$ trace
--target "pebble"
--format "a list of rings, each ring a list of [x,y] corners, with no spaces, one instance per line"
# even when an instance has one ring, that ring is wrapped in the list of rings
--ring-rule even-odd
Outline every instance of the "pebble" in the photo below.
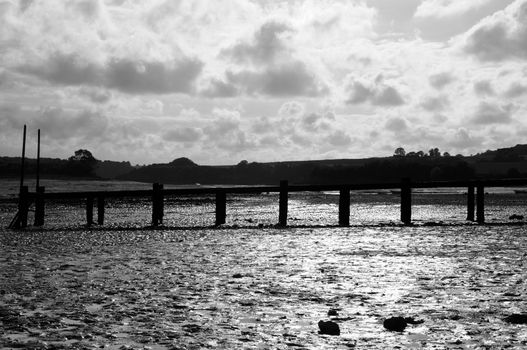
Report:
[[[340,329],[338,324],[334,322],[330,321],[324,321],[320,320],[318,323],[319,329],[319,334],[336,335],[340,335]]]
[[[385,319],[383,323],[384,328],[385,328],[390,331],[402,332],[406,328],[408,323],[404,317],[390,317],[392,318]]]
[[[513,314],[511,315],[506,317],[504,320],[509,323],[518,324],[527,324],[527,314]]]
[[[333,309],[330,309],[328,312],[328,316],[338,316],[338,314],[337,310]]]

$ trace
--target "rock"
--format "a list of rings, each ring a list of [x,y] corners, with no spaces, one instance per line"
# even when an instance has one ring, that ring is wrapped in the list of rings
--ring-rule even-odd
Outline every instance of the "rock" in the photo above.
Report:
[[[383,323],[384,328],[385,328],[390,331],[394,331],[401,332],[406,328],[408,323],[404,317],[390,317],[392,318],[385,319]]]
[[[527,324],[527,314],[513,314],[507,317],[503,320],[509,323],[518,324]]]
[[[320,320],[318,323],[319,329],[319,334],[336,335],[340,335],[340,329],[338,324],[334,322],[330,321],[324,321]]]
[[[328,316],[338,316],[338,314],[337,310],[333,309],[330,309],[328,312]]]
[[[232,278],[243,278],[243,275],[239,273],[234,273],[236,274],[232,275]]]

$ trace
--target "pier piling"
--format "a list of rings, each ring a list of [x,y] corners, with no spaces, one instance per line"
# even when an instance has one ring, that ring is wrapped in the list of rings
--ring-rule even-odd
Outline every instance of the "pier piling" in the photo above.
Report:
[[[45,187],[43,186],[37,186],[36,192],[35,203],[35,209],[34,226],[43,226],[44,224],[45,212],[45,201],[44,197],[45,191]]]
[[[164,211],[163,204],[164,206],[163,189],[164,185],[157,183],[153,183],[152,206],[152,226],[157,226],[164,223],[163,222]]]
[[[215,209],[216,216],[216,220],[215,224],[216,226],[220,225],[225,224],[226,220],[226,192],[221,190],[219,190],[216,194],[216,211]]]
[[[284,180],[280,181],[279,204],[279,221],[278,225],[283,227],[287,226],[288,204],[288,182],[287,180]]]
[[[471,186],[468,186],[467,195],[467,221],[474,221],[475,219],[474,213],[475,209],[474,203],[475,199],[475,190],[473,185],[469,185]]]
[[[18,227],[21,228],[26,228],[28,223],[29,202],[28,187],[28,186],[23,185],[25,186],[21,186],[20,190],[19,207],[19,223]]]
[[[468,189],[467,198],[467,220],[475,220],[479,224],[485,224],[485,205],[484,200],[486,187],[512,187],[527,186],[527,178],[516,179],[490,180],[439,181],[425,182],[413,182],[409,179],[404,179],[400,182],[387,183],[323,185],[319,184],[299,184],[289,185],[288,181],[281,181],[279,186],[273,185],[221,187],[171,188],[165,190],[163,185],[158,183],[153,184],[152,190],[85,191],[71,192],[47,192],[44,187],[37,187],[36,192],[29,192],[27,186],[21,186],[19,194],[18,210],[7,227],[13,229],[27,228],[29,207],[35,202],[34,226],[40,226],[44,225],[45,207],[52,201],[63,199],[85,201],[86,211],[86,226],[94,225],[94,201],[97,201],[97,224],[104,225],[105,201],[109,198],[152,198],[152,226],[158,226],[163,224],[165,196],[199,196],[206,195],[215,196],[216,200],[215,222],[218,226],[226,223],[226,198],[228,194],[246,194],[279,193],[279,209],[277,226],[286,227],[288,218],[288,193],[306,192],[339,191],[338,218],[338,225],[342,227],[350,226],[350,200],[352,191],[377,190],[385,189],[398,193],[394,190],[400,189],[401,212],[400,219],[405,225],[412,225],[412,189],[433,188],[463,188]]]
[[[411,216],[412,212],[411,207],[412,203],[411,198],[411,181],[407,178],[403,178],[401,186],[401,221],[406,225],[411,225]]]
[[[344,188],[340,189],[339,201],[339,226],[344,227],[345,227],[349,226],[350,220],[349,221],[350,211],[350,189],[346,187],[347,188]]]
[[[477,186],[476,201],[476,220],[478,224],[484,224],[485,222],[484,207],[484,187],[482,184],[478,184]]]
[[[97,221],[98,225],[102,225],[104,224],[105,204],[104,197],[102,196],[98,196],[97,199]]]
[[[92,226],[93,222],[93,209],[94,201],[93,196],[88,196],[86,200],[86,224],[88,227]]]

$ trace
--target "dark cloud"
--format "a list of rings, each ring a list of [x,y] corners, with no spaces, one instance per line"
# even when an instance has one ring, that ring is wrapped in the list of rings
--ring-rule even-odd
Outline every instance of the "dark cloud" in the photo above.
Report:
[[[307,96],[312,97],[324,95],[328,92],[327,88],[318,81],[314,74],[308,71],[307,67],[302,62],[293,62],[291,63],[268,67],[262,71],[253,71],[247,70],[239,72],[227,72],[227,80],[239,89],[249,95],[264,95],[278,97]]]
[[[450,74],[451,73],[444,72],[442,73],[441,73],[430,76],[429,81],[430,85],[437,89],[441,89],[455,80],[454,79]]]
[[[202,91],[201,90],[201,95],[206,97],[217,98],[225,98],[234,97],[239,94],[237,87],[230,83],[226,82],[216,79],[211,79],[208,87]]]
[[[405,130],[408,128],[407,125],[406,121],[404,119],[397,117],[396,117],[389,119],[385,124],[385,129],[386,129],[393,132],[400,132]]]
[[[49,82],[64,85],[98,85],[104,80],[104,70],[92,63],[86,62],[76,55],[70,55],[56,54],[48,58],[46,63],[41,66],[22,66],[17,69],[22,73],[34,75]]]
[[[492,17],[476,28],[467,39],[465,50],[469,53],[474,55],[483,61],[499,61],[511,58],[527,58],[527,2],[523,1],[517,1],[512,5],[498,15]]]
[[[428,111],[434,112],[441,111],[449,107],[449,102],[447,97],[445,96],[440,96],[436,97],[431,97],[427,98],[420,103],[421,107]]]
[[[104,89],[100,89],[91,87],[86,87],[84,86],[79,89],[79,94],[82,96],[86,97],[90,100],[95,103],[102,104],[106,103],[110,100],[112,96],[111,92],[108,91]]]
[[[471,121],[475,124],[487,125],[490,124],[507,124],[511,122],[512,109],[511,105],[504,106],[500,106],[486,102],[481,102],[478,107]]]
[[[190,127],[183,127],[175,129],[165,132],[162,136],[164,140],[172,142],[179,142],[192,143],[198,141],[202,137],[202,133],[201,129]]]
[[[45,65],[37,66],[23,66],[18,68],[19,72],[36,76],[52,83],[67,85],[77,85],[100,86],[116,89],[128,93],[154,93],[158,94],[175,93],[188,93],[193,90],[194,82],[201,72],[203,65],[200,61],[188,58],[172,62],[154,62],[134,61],[126,59],[112,59],[104,66],[97,65],[85,61],[75,55],[68,55],[56,54],[48,59]]]
[[[466,129],[462,128],[457,130],[453,137],[448,143],[449,146],[459,149],[468,149],[472,147],[479,147],[481,150],[481,146],[484,140],[482,137],[478,137],[470,135],[470,133]]]
[[[110,62],[106,70],[107,82],[107,86],[113,88],[129,93],[187,93],[192,91],[195,80],[201,72],[203,64],[196,60],[187,59],[169,64],[158,62],[136,62],[129,60],[114,60]]]
[[[512,84],[506,92],[505,95],[506,97],[513,98],[519,97],[527,93],[527,86],[517,82]]]
[[[390,86],[383,86],[377,91],[372,100],[372,104],[380,106],[396,106],[404,104],[404,100],[396,89]]]
[[[321,114],[317,113],[310,113],[302,116],[300,122],[303,129],[308,132],[320,132],[326,130],[330,130],[331,126],[330,122],[335,120],[334,115],[330,113],[325,113]]]
[[[3,130],[19,129],[25,124],[29,124],[34,129],[41,129],[44,137],[54,140],[78,139],[87,140],[101,138],[108,126],[108,118],[100,111],[83,110],[79,111],[70,111],[55,107],[46,107],[36,111],[31,111],[23,110],[19,107],[12,105],[4,105],[0,107],[0,115],[4,115],[0,120],[0,125]]]
[[[485,95],[491,96],[495,95],[494,89],[493,89],[491,84],[489,81],[483,80],[485,81],[481,81],[474,83],[474,90],[477,95],[482,96],[487,96]]]
[[[404,100],[398,91],[398,90],[391,86],[384,84],[381,79],[377,78],[374,83],[368,85],[365,83],[357,81],[352,81],[348,87],[348,91],[350,95],[349,99],[345,102],[349,104],[358,104],[368,102],[377,106],[396,106],[404,104]]]
[[[326,141],[330,144],[336,147],[344,147],[350,145],[352,140],[351,140],[350,136],[345,133],[344,131],[340,130],[336,130],[326,137]]]
[[[263,24],[255,34],[252,43],[239,43],[232,47],[223,51],[222,54],[233,58],[238,62],[243,63],[270,63],[281,53],[287,51],[287,48],[280,35],[291,30],[286,24],[271,21]]]
[[[373,90],[363,85],[362,83],[355,81],[350,85],[348,89],[351,93],[350,97],[347,101],[348,104],[358,104],[363,103],[369,100],[374,94]]]

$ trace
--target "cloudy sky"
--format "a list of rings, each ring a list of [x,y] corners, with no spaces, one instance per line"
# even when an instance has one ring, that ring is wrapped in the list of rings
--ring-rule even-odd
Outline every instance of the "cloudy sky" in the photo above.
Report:
[[[129,160],[133,163],[165,162],[184,155],[201,164],[237,164],[240,160],[257,161],[388,156],[400,145],[408,151],[437,147],[444,152],[468,154],[527,142],[527,0],[308,0],[304,1],[266,0],[77,0],[0,0],[0,155],[14,156],[20,153],[22,124],[29,124],[29,155],[34,155],[36,129],[41,128],[43,157],[68,157],[78,148],[88,148],[98,159]]]

